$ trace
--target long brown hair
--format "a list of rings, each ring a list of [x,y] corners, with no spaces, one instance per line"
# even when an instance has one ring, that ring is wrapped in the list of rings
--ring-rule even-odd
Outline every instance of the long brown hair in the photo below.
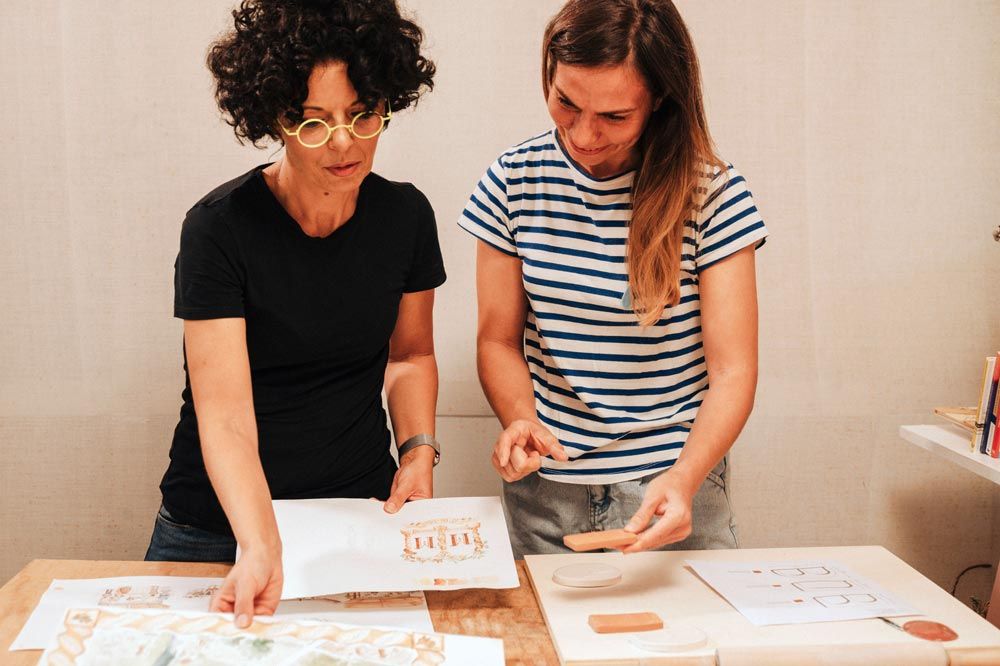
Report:
[[[705,120],[698,63],[692,40],[674,4],[669,0],[569,0],[547,26],[543,41],[543,88],[547,99],[557,63],[586,67],[632,64],[660,105],[654,109],[640,140],[641,159],[633,186],[632,215],[628,233],[627,262],[634,307],[642,325],[654,324],[666,306],[678,303],[681,252],[685,223],[701,205],[705,194],[698,183],[712,167],[726,168],[716,153]]]

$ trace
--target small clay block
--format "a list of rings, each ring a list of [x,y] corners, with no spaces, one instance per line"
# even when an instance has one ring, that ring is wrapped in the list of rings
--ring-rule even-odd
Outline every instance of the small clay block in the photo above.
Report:
[[[588,623],[596,633],[617,633],[651,631],[662,629],[663,625],[661,618],[655,613],[647,612],[639,613],[609,614],[593,614],[589,616]]]
[[[565,535],[563,539],[564,545],[577,552],[588,551],[606,548],[618,548],[631,545],[638,539],[637,535],[622,529],[614,529],[616,530],[598,531]]]

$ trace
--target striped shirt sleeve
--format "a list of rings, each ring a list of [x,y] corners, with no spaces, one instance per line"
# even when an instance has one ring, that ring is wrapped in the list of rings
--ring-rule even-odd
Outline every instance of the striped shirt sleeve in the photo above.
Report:
[[[730,165],[726,171],[721,171],[712,178],[707,188],[709,193],[697,220],[696,253],[696,265],[699,272],[752,244],[759,248],[764,243],[768,232],[755,204],[751,193],[744,178]]]
[[[498,159],[488,169],[472,193],[459,220],[460,227],[503,253],[513,256],[518,256],[508,203],[506,174],[502,162]]]

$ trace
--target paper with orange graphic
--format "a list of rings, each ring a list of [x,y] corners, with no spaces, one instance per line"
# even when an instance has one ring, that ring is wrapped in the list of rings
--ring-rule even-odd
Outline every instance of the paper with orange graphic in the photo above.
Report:
[[[284,600],[356,591],[399,591],[420,589],[515,588],[519,583],[502,508],[498,497],[462,497],[430,499],[406,503],[397,514],[386,514],[380,502],[360,499],[342,499],[273,500],[273,506],[283,546]]]
[[[71,609],[67,614],[56,646],[43,653],[39,666],[84,666],[102,664],[135,664],[139,666],[177,666],[193,664],[216,666],[243,665],[280,666],[432,666],[475,663],[490,666],[503,664],[503,649],[501,640],[389,628],[339,624],[326,622],[288,621],[272,618],[257,618],[248,629],[236,629],[231,615],[154,610],[130,610],[109,608]]]
[[[11,651],[45,649],[53,645],[56,635],[62,628],[64,617],[68,608],[109,607],[133,609],[158,609],[191,612],[205,612],[209,610],[211,598],[222,583],[222,578],[206,578],[155,576],[132,576],[116,578],[53,580],[10,647]],[[354,592],[308,599],[286,600],[279,605],[276,615],[289,620],[315,620],[354,624],[390,626],[425,632],[434,631],[422,590],[394,592]]]

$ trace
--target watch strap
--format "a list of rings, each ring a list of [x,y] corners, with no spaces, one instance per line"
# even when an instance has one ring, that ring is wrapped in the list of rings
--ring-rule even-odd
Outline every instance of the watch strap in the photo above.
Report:
[[[435,452],[434,463],[435,467],[439,463],[440,459],[440,445],[433,435],[423,433],[411,437],[398,447],[398,456],[400,459],[409,451],[419,446],[429,446],[433,448]]]

